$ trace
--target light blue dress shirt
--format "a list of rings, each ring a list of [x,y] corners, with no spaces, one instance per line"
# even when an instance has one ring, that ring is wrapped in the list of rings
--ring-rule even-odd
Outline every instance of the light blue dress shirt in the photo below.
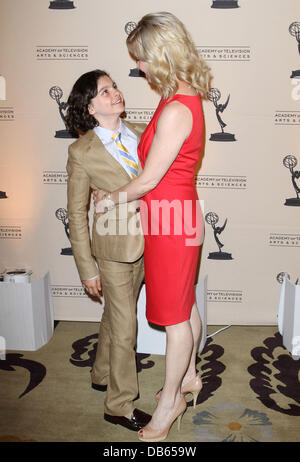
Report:
[[[126,148],[131,155],[135,160],[138,165],[137,142],[137,136],[120,120],[120,126],[118,130],[111,130],[98,126],[94,127],[95,132],[102,142],[106,149],[119,163],[126,171],[131,179],[131,173],[128,168],[128,164],[123,160],[121,155],[117,147],[116,142],[112,139],[112,135],[117,132],[121,132],[121,142]]]

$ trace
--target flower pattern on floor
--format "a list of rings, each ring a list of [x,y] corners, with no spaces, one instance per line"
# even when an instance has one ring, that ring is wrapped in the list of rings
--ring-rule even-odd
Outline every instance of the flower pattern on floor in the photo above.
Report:
[[[194,434],[197,441],[202,442],[267,442],[273,440],[272,424],[267,415],[263,413],[243,407],[238,404],[232,404],[224,403],[198,413],[192,418],[195,425]]]
[[[300,416],[300,384],[299,380],[300,372],[300,360],[294,360],[282,344],[282,336],[277,332],[275,335],[264,340],[264,346],[260,346],[255,348],[251,351],[251,355],[256,362],[248,367],[248,372],[254,377],[250,382],[250,386],[257,395],[258,399],[267,407],[278,412],[294,416]]]

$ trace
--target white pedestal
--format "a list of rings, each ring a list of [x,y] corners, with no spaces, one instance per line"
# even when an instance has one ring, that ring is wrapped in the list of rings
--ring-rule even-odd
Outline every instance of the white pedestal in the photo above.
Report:
[[[44,277],[29,283],[0,282],[0,335],[5,344],[7,350],[29,350],[34,351],[38,349],[48,342],[53,334],[54,321],[53,314],[53,306],[50,289],[50,277],[48,272]]]
[[[148,323],[145,312],[146,308],[146,302],[145,285],[143,285],[139,297],[137,307],[138,330],[137,341],[137,352],[142,353],[163,355],[165,354],[166,342],[165,330],[163,326],[157,326]],[[202,337],[199,349],[199,352],[201,352],[206,342],[207,324],[206,287],[207,289],[207,275],[205,278],[199,281],[195,288],[196,292],[196,300],[202,322]]]
[[[291,353],[293,359],[300,359],[300,286],[293,283],[285,276],[282,286],[279,305],[278,316],[278,323],[279,331],[283,337],[283,344],[287,350]]]

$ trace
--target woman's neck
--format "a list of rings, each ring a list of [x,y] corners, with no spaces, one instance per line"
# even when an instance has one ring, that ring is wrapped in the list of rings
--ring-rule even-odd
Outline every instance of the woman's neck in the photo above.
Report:
[[[193,96],[197,94],[197,91],[188,83],[184,81],[178,80],[178,88],[176,94],[190,95]]]

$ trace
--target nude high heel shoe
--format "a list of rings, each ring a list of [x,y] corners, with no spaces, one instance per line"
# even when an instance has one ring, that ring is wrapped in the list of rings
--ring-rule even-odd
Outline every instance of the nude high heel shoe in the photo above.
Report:
[[[201,390],[203,385],[200,377],[198,373],[195,378],[190,381],[181,388],[181,393],[184,395],[191,393],[193,394],[193,408],[195,409],[198,396]],[[160,397],[162,389],[156,393],[155,398],[158,401]]]
[[[201,390],[203,385],[201,379],[197,373],[196,377],[183,386],[181,390],[181,393],[185,395],[185,394],[192,393],[193,395],[193,408],[195,409],[198,396]]]
[[[178,420],[178,431],[180,431],[181,420],[184,412],[185,412],[187,405],[184,397],[182,397],[177,408],[174,412],[170,423],[164,429],[160,431],[152,429],[150,425],[147,425],[138,432],[138,436],[139,440],[146,442],[159,442],[165,440],[167,437],[171,427],[176,420]]]

